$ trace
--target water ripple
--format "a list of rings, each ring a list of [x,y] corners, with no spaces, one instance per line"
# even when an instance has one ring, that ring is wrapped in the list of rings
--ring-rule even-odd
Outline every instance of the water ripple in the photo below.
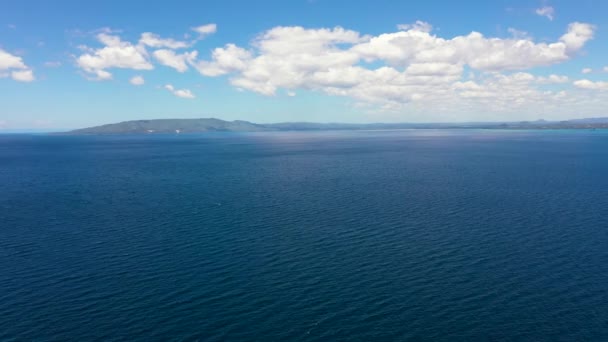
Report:
[[[164,137],[0,137],[0,221],[0,340],[175,340],[179,341],[270,340],[318,341],[333,340],[495,340],[499,341],[608,340],[608,228],[608,140],[604,134],[544,132],[430,132],[368,132],[282,133]]]

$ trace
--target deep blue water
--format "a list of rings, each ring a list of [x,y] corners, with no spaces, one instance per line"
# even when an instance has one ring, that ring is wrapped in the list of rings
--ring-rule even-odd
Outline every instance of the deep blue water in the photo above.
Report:
[[[234,134],[100,137],[12,135],[0,136],[0,340],[94,340],[317,341],[340,340],[365,341],[399,340],[470,341],[608,341],[608,131],[461,131],[423,130],[413,131]]]

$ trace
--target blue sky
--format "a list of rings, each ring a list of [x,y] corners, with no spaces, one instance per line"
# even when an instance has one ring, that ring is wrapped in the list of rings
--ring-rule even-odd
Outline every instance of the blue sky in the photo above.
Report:
[[[134,119],[212,117],[231,120],[242,119],[257,122],[301,121],[333,122],[412,122],[526,120],[608,116],[607,1],[377,1],[311,0],[275,1],[189,1],[157,2],[135,0],[94,2],[76,1],[6,1],[0,14],[0,129],[36,128],[45,129],[73,128]]]

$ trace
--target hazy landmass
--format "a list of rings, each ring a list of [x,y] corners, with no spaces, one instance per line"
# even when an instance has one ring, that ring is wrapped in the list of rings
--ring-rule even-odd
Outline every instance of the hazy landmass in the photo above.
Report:
[[[219,132],[246,132],[269,131],[312,131],[335,130],[375,130],[398,129],[539,129],[608,129],[608,117],[601,118],[578,119],[562,121],[547,121],[543,120],[514,122],[479,122],[457,123],[377,123],[365,124],[331,123],[293,122],[266,124],[258,124],[240,120],[228,121],[212,118],[190,119],[164,119],[128,121],[80,129],[67,132],[69,134],[151,134],[184,133]]]

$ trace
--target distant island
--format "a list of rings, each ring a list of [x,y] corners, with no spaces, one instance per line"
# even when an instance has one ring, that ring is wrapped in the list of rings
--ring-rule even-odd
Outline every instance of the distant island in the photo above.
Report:
[[[608,129],[608,117],[602,118],[577,119],[562,121],[549,121],[541,120],[535,121],[503,122],[435,123],[376,123],[364,124],[330,123],[290,122],[283,123],[261,124],[239,120],[227,121],[214,118],[134,120],[74,130],[62,134],[156,134],[179,133],[226,132],[292,131],[358,130],[422,129]]]

